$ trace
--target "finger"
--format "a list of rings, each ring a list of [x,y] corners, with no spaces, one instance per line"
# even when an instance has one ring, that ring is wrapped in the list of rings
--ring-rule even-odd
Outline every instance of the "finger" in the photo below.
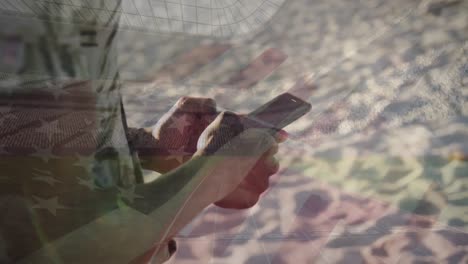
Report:
[[[220,129],[225,129],[223,128],[233,130],[234,134],[238,135],[240,133],[244,130],[244,127],[241,121],[241,118],[236,114],[232,112],[228,111],[222,111],[218,116],[215,121],[219,121],[217,123]]]
[[[289,136],[287,132],[283,130],[281,130],[277,132],[274,137],[277,142],[280,143],[285,142],[288,138]]]
[[[277,144],[274,138],[264,129],[255,128],[251,128],[244,131],[243,136],[246,141],[254,150],[255,148],[255,153],[264,155],[265,153],[269,151],[269,149],[273,147]]]
[[[279,163],[273,156],[268,158],[264,158],[260,160],[255,166],[253,170],[246,176],[244,183],[245,183],[245,187],[251,190],[260,194],[267,190],[269,186],[269,180],[271,176],[278,172],[279,168]]]
[[[206,114],[215,114],[216,112],[216,104],[214,100],[210,98],[194,97],[182,97],[176,102],[176,106],[177,110],[183,112],[187,113]]]
[[[278,172],[279,168],[280,167],[279,162],[274,156],[269,156],[271,157],[266,158],[264,162],[266,168],[268,173],[270,174],[270,176]]]
[[[275,142],[267,152],[265,153],[265,157],[272,156],[274,156],[277,152],[278,154],[279,148],[279,147],[277,143]]]
[[[254,192],[247,188],[238,188],[232,193],[227,196],[221,200],[214,203],[215,205],[223,208],[234,209],[245,209],[249,208],[253,206],[257,203],[259,199],[259,196],[258,192]]]
[[[242,187],[256,193],[260,194],[267,190],[269,186],[269,176],[272,175],[267,169],[265,166],[264,162],[262,162],[257,164],[253,170],[248,174],[243,182],[242,181],[241,187]]]
[[[221,112],[215,119],[206,129],[200,137],[201,139],[198,143],[198,149],[205,149],[207,154],[212,154],[216,151],[222,147],[226,150],[230,149],[233,151],[236,144],[231,141],[244,131],[244,129],[239,117],[235,114],[231,112]],[[208,142],[203,139],[207,139],[210,138],[212,139]]]

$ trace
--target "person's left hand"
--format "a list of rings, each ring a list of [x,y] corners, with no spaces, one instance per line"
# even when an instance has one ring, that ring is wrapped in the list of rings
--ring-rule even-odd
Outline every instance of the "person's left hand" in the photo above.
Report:
[[[161,173],[165,173],[178,167],[188,160],[197,151],[197,141],[201,134],[217,114],[216,105],[215,101],[209,98],[181,97],[174,105],[153,127],[145,129],[145,133],[139,133],[138,137],[140,141],[137,148],[144,168],[148,169]],[[147,141],[142,139],[147,137]]]

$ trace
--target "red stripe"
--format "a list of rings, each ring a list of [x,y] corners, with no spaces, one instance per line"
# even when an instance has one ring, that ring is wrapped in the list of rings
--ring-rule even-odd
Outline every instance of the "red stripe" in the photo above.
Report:
[[[231,48],[231,45],[227,44],[212,44],[210,45],[202,45],[198,47],[194,48],[189,51],[178,56],[173,63],[163,66],[155,75],[154,81],[159,82],[173,82],[180,81],[186,78],[194,73],[202,67],[208,64],[218,57]]]
[[[233,86],[237,88],[244,89],[248,89],[254,86],[260,81],[265,78],[269,75],[287,59],[287,55],[280,50],[274,48],[270,48],[265,51],[259,56],[243,69],[228,79],[228,81],[223,85],[229,86]]]
[[[296,82],[287,92],[292,94],[297,97],[305,101],[309,101],[308,100],[318,88],[318,86],[312,82],[307,80],[304,78],[299,78]]]

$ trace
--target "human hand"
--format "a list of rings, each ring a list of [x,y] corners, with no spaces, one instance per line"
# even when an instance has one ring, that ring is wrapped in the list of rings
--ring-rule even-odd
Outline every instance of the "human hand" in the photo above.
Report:
[[[148,140],[140,140],[139,152],[140,158],[142,158],[144,163],[144,167],[161,173],[165,173],[178,167],[189,159],[196,151],[197,142],[200,135],[210,123],[216,115],[216,104],[214,100],[209,98],[181,97],[174,105],[154,126],[146,130],[146,136],[143,136],[144,133],[139,133],[140,138],[146,137]]]
[[[205,157],[215,160],[213,176],[210,180],[211,187],[217,190],[215,204],[219,207],[240,209],[252,207],[257,202],[260,196],[268,187],[268,180],[270,176],[277,172],[279,166],[277,161],[274,157],[278,150],[278,143],[286,139],[284,131],[280,131],[276,137],[271,136],[266,129],[249,128],[245,118],[229,112],[223,112],[212,122],[202,134],[198,142],[198,150],[196,155]]]
[[[279,162],[275,157],[275,155],[279,149],[278,144],[287,140],[287,134],[285,131],[281,130],[274,136],[275,142],[271,148],[260,158],[252,169],[242,181],[235,190],[221,200],[218,201],[214,204],[222,208],[235,209],[246,209],[254,206],[258,201],[260,197],[269,187],[269,178],[276,173],[277,173],[280,167]]]

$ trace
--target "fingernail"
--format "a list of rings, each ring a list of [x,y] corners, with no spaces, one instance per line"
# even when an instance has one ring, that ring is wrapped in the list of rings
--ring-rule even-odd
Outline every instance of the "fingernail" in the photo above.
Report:
[[[287,140],[289,136],[289,135],[286,131],[282,130],[281,129],[278,133],[279,140],[282,142]]]

